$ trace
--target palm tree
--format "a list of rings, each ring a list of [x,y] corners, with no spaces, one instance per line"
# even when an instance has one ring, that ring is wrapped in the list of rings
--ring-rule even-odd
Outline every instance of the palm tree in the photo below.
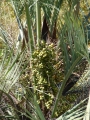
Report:
[[[6,40],[6,53],[8,50],[10,54],[5,54],[5,59],[4,57],[1,66],[1,72],[0,79],[2,82],[2,84],[0,88],[5,97],[4,98],[5,101],[7,95],[7,103],[11,106],[12,106],[10,111],[10,107],[7,106],[7,110],[9,107],[9,112],[5,115],[5,111],[1,110],[2,113],[4,113],[2,117],[6,116],[7,119],[12,117],[14,120],[14,115],[16,120],[17,119],[28,119],[36,120],[41,119],[41,120],[53,118],[57,112],[58,104],[59,104],[59,100],[63,99],[63,94],[61,93],[66,93],[72,89],[73,89],[74,84],[79,80],[73,82],[73,80],[71,76],[76,72],[80,72],[80,68],[77,68],[81,62],[84,57],[86,62],[86,64],[89,57],[85,41],[84,31],[83,30],[81,20],[76,17],[77,16],[70,12],[74,8],[70,6],[71,7],[69,11],[64,11],[64,16],[61,21],[60,19],[61,28],[59,32],[59,29],[57,34],[60,40],[58,40],[58,46],[57,44],[55,48],[52,44],[51,46],[41,42],[41,36],[43,36],[47,31],[47,34],[45,38],[46,39],[48,35],[52,37],[53,39],[53,31],[56,31],[56,24],[58,20],[58,16],[61,9],[61,6],[65,6],[62,4],[64,4],[63,0],[59,1],[58,0],[54,1],[35,1],[31,0],[27,2],[23,1],[24,2],[18,1],[18,5],[20,5],[20,7],[17,6],[17,2],[12,0],[11,0],[12,6],[13,6],[17,21],[19,28],[22,32],[23,36],[23,44],[26,44],[27,47],[23,47],[25,48],[20,52],[15,53],[17,54],[11,54],[13,49],[9,49],[9,45],[7,48],[8,42],[7,38],[5,35],[2,29],[1,30],[3,36],[3,40]],[[38,79],[37,74],[41,75],[41,77],[45,78],[42,80],[49,78],[50,84],[49,88],[45,83],[44,87],[48,88],[50,95],[54,95],[53,104],[48,108],[51,108],[50,111],[45,111],[44,107],[43,99],[40,101],[38,101],[38,94],[40,95],[42,88],[40,91],[39,88],[39,84],[37,80],[41,78],[39,77]],[[84,115],[85,110],[86,106],[81,108],[80,109],[81,104],[85,103],[86,105],[86,100],[85,100],[65,113],[58,118],[56,119],[74,119],[83,117]],[[25,12],[27,24],[28,38],[25,33],[24,28],[21,22],[22,22],[21,14],[25,14],[22,12]],[[21,86],[22,91],[20,94],[19,100],[17,100],[17,95],[19,94],[12,94],[14,93],[13,86]],[[60,85],[62,86],[56,89],[55,84],[57,87],[58,82],[54,79],[59,77],[56,75],[62,75],[62,77],[58,76],[64,81],[59,81]],[[56,71],[56,74],[54,70],[60,70],[58,71],[62,70],[55,65],[59,64],[61,68],[61,64],[62,60],[64,65],[62,68],[63,70],[59,73]],[[43,22],[43,26],[41,29],[41,7],[43,10],[44,18]],[[36,67],[32,61],[35,61],[36,59],[37,65],[41,62],[44,68],[44,69],[40,68],[39,66]],[[44,91],[45,96],[44,94],[45,99],[47,99],[47,93],[48,91]],[[42,58],[44,53],[48,59],[48,60]],[[44,26],[46,24],[47,28],[45,32],[43,33],[44,29],[45,30]],[[77,7],[76,11],[78,11],[79,5],[77,2]],[[44,51],[41,55],[40,59],[38,56],[43,51]],[[54,82],[50,82],[50,78],[55,81]],[[26,94],[24,93],[24,98],[22,92],[24,92],[26,92]],[[54,54],[53,50],[56,50],[55,54]],[[56,66],[49,68],[48,70],[49,66]],[[50,72],[46,74],[46,70]],[[13,101],[14,105],[12,105],[11,101]],[[77,113],[81,113],[79,117]],[[76,3],[73,3],[73,7],[76,4]],[[36,69],[36,77],[35,74],[35,67]],[[42,84],[40,83],[41,87],[43,88]],[[34,15],[31,15],[33,11]],[[51,110],[53,106],[53,111],[51,111]],[[83,72],[85,70],[82,70],[82,74]],[[69,85],[72,83],[71,87]],[[48,68],[46,67],[44,66],[48,66]],[[33,77],[33,73],[34,71],[34,75]],[[39,106],[38,102],[40,102]],[[50,112],[52,112],[52,116],[51,114]],[[11,112],[12,114],[8,113]],[[34,23],[32,22],[35,21]],[[36,41],[35,39],[36,36]],[[64,75],[63,73],[64,70]],[[55,99],[56,96],[56,100]]]

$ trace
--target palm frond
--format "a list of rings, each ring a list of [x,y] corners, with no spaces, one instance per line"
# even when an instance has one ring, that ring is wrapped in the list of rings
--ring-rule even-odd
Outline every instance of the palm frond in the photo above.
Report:
[[[83,120],[89,120],[90,118],[90,88],[89,91],[89,100],[88,101],[86,110],[84,114]]]
[[[84,116],[87,105],[87,102],[88,98],[82,101],[71,109],[66,112],[58,118],[55,120],[75,120],[73,119],[78,120],[82,120],[82,119]],[[84,107],[79,107],[83,105],[84,105]]]

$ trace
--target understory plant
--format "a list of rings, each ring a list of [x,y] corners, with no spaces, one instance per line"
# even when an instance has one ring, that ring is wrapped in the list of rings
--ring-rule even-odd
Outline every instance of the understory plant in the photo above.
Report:
[[[21,42],[25,45],[23,49],[19,53],[18,49],[14,49],[10,47],[8,43],[9,39],[7,39],[7,33],[1,31],[3,40],[6,44],[5,45],[6,53],[1,51],[4,56],[1,56],[2,58],[0,69],[0,81],[1,83],[0,88],[1,92],[0,101],[1,105],[0,109],[0,118],[9,120],[13,119],[18,120],[53,120],[53,118],[57,120],[64,120],[83,119],[87,105],[87,98],[75,106],[74,105],[75,101],[78,96],[75,94],[63,96],[63,91],[69,82],[71,82],[67,80],[74,80],[69,78],[71,77],[73,72],[77,72],[76,69],[83,58],[88,62],[89,58],[89,54],[88,53],[81,21],[72,14],[71,13],[70,8],[65,15],[63,11],[64,18],[62,18],[63,22],[61,24],[60,31],[57,35],[58,39],[58,45],[53,43],[47,44],[45,40],[41,40],[41,10],[43,11],[42,14],[46,15],[48,30],[47,40],[51,40],[49,34],[52,34],[54,23],[57,22],[58,17],[60,9],[65,5],[63,0],[58,1],[58,0],[54,1],[32,0],[22,1],[18,0],[18,1],[11,0],[11,5],[14,11],[20,32],[23,34],[20,38]],[[23,20],[22,15],[26,16],[25,17],[26,26],[23,27]],[[24,27],[26,27],[27,35],[24,32]],[[69,0],[67,4],[68,8]],[[73,5],[77,5],[75,2]],[[88,68],[88,74],[90,71]],[[1,104],[3,103],[3,107]],[[84,75],[87,76],[87,74]],[[27,40],[28,37],[28,42]],[[6,111],[5,109],[6,106]]]

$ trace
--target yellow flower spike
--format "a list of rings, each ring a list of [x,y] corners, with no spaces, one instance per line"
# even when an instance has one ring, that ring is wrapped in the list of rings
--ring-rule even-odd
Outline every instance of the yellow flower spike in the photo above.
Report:
[[[43,68],[43,64],[41,64],[43,63],[39,64],[39,68]]]
[[[55,115],[58,116],[58,114],[59,113],[55,112]]]
[[[40,100],[43,100],[44,97],[42,96],[40,96]]]
[[[49,103],[52,104],[52,100],[49,100]]]
[[[49,92],[48,95],[49,96],[51,97],[51,94]]]
[[[51,99],[54,99],[54,97],[55,96],[51,95]]]
[[[47,49],[43,48],[42,51],[45,51]]]
[[[43,82],[42,78],[38,80],[40,81],[36,82],[39,84],[44,84],[41,82]]]
[[[37,100],[37,103],[40,104],[40,102],[41,101]]]
[[[43,57],[44,58],[48,55],[46,54],[44,54]]]
[[[43,90],[44,90],[44,87],[41,86],[40,89]]]
[[[50,108],[50,104],[47,102],[46,101],[45,105],[48,110]]]
[[[20,92],[22,92],[22,88],[21,87],[17,90]]]
[[[47,82],[44,78],[43,83],[46,84],[47,84]]]
[[[51,48],[55,47],[54,46],[54,44],[52,43],[48,46]]]

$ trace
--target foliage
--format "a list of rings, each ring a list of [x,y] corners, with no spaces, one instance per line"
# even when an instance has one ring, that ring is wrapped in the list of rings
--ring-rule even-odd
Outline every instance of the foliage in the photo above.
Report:
[[[81,59],[84,58],[89,60],[89,56],[87,52],[87,47],[85,41],[85,37],[84,32],[82,26],[81,20],[72,14],[70,10],[74,10],[74,7],[77,3],[77,1],[71,2],[73,5],[73,9],[71,6],[70,1],[65,5],[63,0],[47,1],[49,0],[43,1],[44,0],[38,1],[31,0],[29,1],[20,1],[11,0],[11,4],[14,10],[19,29],[21,29],[24,37],[21,42],[26,42],[24,38],[25,38],[25,34],[23,30],[22,19],[21,15],[25,15],[25,21],[27,21],[27,25],[28,41],[25,48],[20,52],[14,49],[10,46],[8,36],[7,38],[7,33],[3,30],[1,26],[0,27],[1,32],[4,43],[5,41],[4,51],[6,48],[6,53],[1,51],[4,56],[4,58],[1,54],[2,59],[0,69],[0,82],[2,83],[0,87],[1,93],[5,95],[0,95],[1,101],[5,101],[2,108],[0,112],[2,113],[1,119],[3,118],[21,120],[27,119],[36,120],[40,120],[51,119],[56,116],[60,115],[57,119],[79,119],[83,118],[85,112],[86,106],[86,102],[84,101],[77,105],[73,107],[71,105],[65,104],[67,101],[74,102],[77,96],[77,95],[66,96],[62,96],[62,93],[65,87],[67,82],[77,66],[78,66]],[[63,12],[64,17],[63,18],[63,24],[61,23],[60,31],[57,35],[59,43],[58,47],[56,50],[57,45],[56,43],[56,47],[53,43],[49,45],[49,44],[45,43],[40,40],[40,34],[41,34],[40,30],[41,26],[39,26],[41,21],[40,22],[41,16],[39,17],[37,11],[39,12],[42,8],[44,12],[43,12],[47,19],[49,28],[52,34],[54,23],[57,21],[60,10],[65,6],[71,7],[67,12],[68,13]],[[3,110],[7,102],[7,107],[6,111]],[[58,89],[57,85],[59,82],[61,85]],[[65,111],[71,107],[73,108],[69,111]],[[70,47],[70,51],[68,51],[68,46]],[[37,5],[37,9],[35,9],[35,5]],[[64,112],[66,112],[62,115],[61,114]],[[36,14],[31,14],[36,12]],[[37,18],[37,23],[35,22]],[[54,108],[52,112],[52,107]],[[78,112],[80,115],[79,117]]]

